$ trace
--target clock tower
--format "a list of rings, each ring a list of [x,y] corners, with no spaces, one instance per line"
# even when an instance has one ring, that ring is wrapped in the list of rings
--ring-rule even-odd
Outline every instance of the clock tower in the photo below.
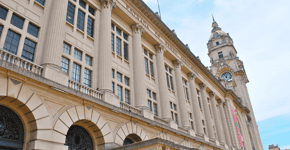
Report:
[[[211,65],[210,68],[211,73],[218,79],[225,88],[231,90],[239,97],[238,100],[251,111],[248,115],[251,120],[249,123],[250,132],[253,142],[253,148],[258,149],[263,149],[257,125],[251,104],[246,85],[249,81],[242,61],[237,56],[237,51],[234,46],[232,38],[219,27],[217,23],[213,18],[212,28],[211,33],[209,40],[207,44],[208,50],[208,55],[210,58]]]

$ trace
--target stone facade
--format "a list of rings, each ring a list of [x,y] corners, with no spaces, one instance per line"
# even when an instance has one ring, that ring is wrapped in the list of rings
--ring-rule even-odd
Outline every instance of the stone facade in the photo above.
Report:
[[[209,56],[212,64],[209,71],[200,61],[177,37],[142,0],[6,0],[0,0],[0,109],[0,149],[25,149],[62,150],[86,148],[91,149],[154,149],[158,150],[181,149],[232,149],[259,150],[263,149],[258,129],[246,86],[248,82],[242,61],[238,58],[231,37],[222,31],[214,20],[212,34],[208,43]]]

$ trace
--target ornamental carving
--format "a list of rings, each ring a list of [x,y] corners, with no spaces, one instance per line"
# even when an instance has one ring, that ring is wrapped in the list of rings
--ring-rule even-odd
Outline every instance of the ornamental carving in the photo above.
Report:
[[[86,150],[93,150],[93,143],[91,137],[87,131],[83,128],[79,126],[75,125],[74,125],[70,127],[68,132],[66,136],[66,138],[65,145],[69,146],[69,150],[81,150],[79,149]]]
[[[198,77],[194,74],[196,73],[190,72],[192,73],[188,73],[189,79],[190,80],[195,80],[196,77]]]
[[[176,68],[181,68],[183,64],[181,60],[174,60],[173,63],[174,63]]]
[[[100,0],[101,4],[103,7],[104,8],[111,8],[111,10],[116,7],[116,2],[115,4],[114,0]]]
[[[23,143],[24,139],[24,130],[23,125],[20,119],[17,114],[8,108],[3,106],[0,106],[0,140],[3,139],[8,139],[14,141],[18,143]]]
[[[164,53],[166,50],[165,46],[162,44],[159,44],[155,45],[155,48],[158,53]]]
[[[146,31],[145,30],[142,25],[139,24],[139,23],[135,23],[137,24],[131,25],[131,29],[132,28],[134,33],[137,34],[142,34]]]

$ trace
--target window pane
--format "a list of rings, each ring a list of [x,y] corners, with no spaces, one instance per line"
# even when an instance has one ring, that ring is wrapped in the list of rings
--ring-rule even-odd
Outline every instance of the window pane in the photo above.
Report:
[[[151,77],[154,77],[154,71],[153,62],[150,61],[150,69]]]
[[[176,110],[177,112],[176,104],[173,104],[175,112]]]
[[[192,113],[189,113],[190,117],[191,120],[192,118]]]
[[[125,83],[128,87],[129,85],[129,78],[125,76]]]
[[[152,92],[152,96],[155,101],[156,99],[156,93]]]
[[[124,42],[123,44],[124,46],[124,59],[128,61],[128,44]]]
[[[148,51],[144,49],[144,54],[147,56]]]
[[[117,26],[116,30],[117,34],[119,34],[121,37],[121,28],[120,30]]]
[[[151,97],[151,90],[148,90],[147,88],[147,94],[150,99]]]
[[[186,98],[188,100],[189,100],[188,89],[189,88],[185,88]]]
[[[85,60],[86,64],[90,65],[91,67],[92,65],[92,57],[91,57],[87,55],[86,54]]]
[[[170,77],[171,89],[174,90],[173,81],[173,79],[171,75]]]
[[[115,26],[112,22],[111,26],[111,30],[114,30],[114,26]]]
[[[156,103],[153,103],[154,116],[158,116],[157,105]]]
[[[84,25],[85,13],[80,10],[78,10],[77,26],[77,28],[81,30],[82,31],[84,31]]]
[[[166,72],[167,84],[168,88],[170,88],[170,85],[169,76]]]
[[[194,125],[192,121],[191,122],[191,127],[194,131]]]
[[[176,124],[179,125],[178,120],[178,115],[175,113]]]
[[[170,102],[170,107],[172,110],[172,102]]]
[[[89,12],[93,15],[95,15],[95,9],[90,6],[89,7]]]
[[[116,78],[114,76],[115,72],[114,68],[113,70],[112,68],[112,78]]]
[[[85,9],[86,5],[86,4],[83,0],[79,0],[79,5]]]
[[[201,102],[200,101],[200,97],[198,97],[199,105],[200,109],[202,109]]]
[[[28,33],[36,37],[38,37],[38,35],[39,27],[36,26],[31,23],[29,23],[27,31]]]
[[[7,16],[8,9],[4,8],[5,7],[0,6],[0,18],[4,20],[6,20],[6,16]]]
[[[88,17],[87,24],[87,34],[92,37],[93,37],[94,29],[94,19],[93,19],[90,17]]]
[[[174,121],[174,116],[172,110],[171,112],[171,116]]]
[[[36,0],[37,2],[44,6],[45,0]]]
[[[15,14],[14,13],[11,20],[11,24],[21,29],[23,28],[24,19]]]
[[[152,110],[152,103],[149,99],[148,101],[148,108],[151,112]]]
[[[121,39],[117,37],[116,40],[116,47],[117,55],[122,56],[121,49]]]
[[[5,42],[3,49],[16,55],[17,51],[20,38],[20,35],[16,33],[11,30],[8,30],[7,36]]]
[[[61,63],[61,67],[63,72],[68,73],[69,64],[69,60],[63,57],[62,56]]]
[[[149,53],[149,58],[152,59],[153,59],[153,54],[151,53]]]
[[[74,20],[74,17],[75,7],[72,3],[68,2],[67,14],[66,21],[70,23],[71,24],[73,24]]]
[[[118,72],[117,73],[117,80],[121,82],[122,82],[122,74]]]
[[[76,49],[74,51],[74,57],[79,60],[81,61],[82,59],[82,52]]]
[[[88,86],[86,87],[91,87],[91,71],[87,69],[85,69],[84,76],[84,85]]]
[[[63,43],[63,52],[64,52],[70,55],[71,46],[65,43]]]
[[[36,44],[36,43],[28,39],[25,39],[24,45],[23,48],[22,55],[21,57],[29,61],[33,62],[34,55]]]
[[[114,35],[115,34],[111,33],[111,49],[114,53]]]
[[[80,78],[81,70],[81,66],[75,63],[73,63],[72,79],[72,80],[80,83]]]
[[[122,86],[118,85],[116,86],[118,86],[117,91],[117,95],[119,98],[121,102],[122,100]]]
[[[144,57],[145,65],[145,70],[146,74],[149,74],[148,61],[148,59]]]
[[[130,91],[126,89],[125,90],[125,103],[130,104]]]
[[[128,35],[127,34],[123,32],[123,35],[124,39],[128,41]]]
[[[0,24],[0,36],[1,36],[3,28],[2,24],[1,26]]]
[[[114,94],[115,92],[115,84],[116,83],[112,82],[112,90]]]

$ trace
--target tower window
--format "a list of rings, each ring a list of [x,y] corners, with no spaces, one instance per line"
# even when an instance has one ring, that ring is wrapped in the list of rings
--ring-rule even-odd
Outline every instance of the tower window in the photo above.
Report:
[[[224,57],[222,51],[220,52],[218,52],[219,59],[223,58]]]
[[[218,40],[216,43],[216,45],[219,45],[220,44]]]

